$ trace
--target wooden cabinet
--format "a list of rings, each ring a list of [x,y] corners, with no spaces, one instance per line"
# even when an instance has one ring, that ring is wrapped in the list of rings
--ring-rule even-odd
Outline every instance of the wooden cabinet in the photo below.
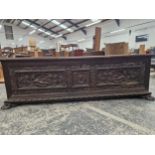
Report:
[[[3,83],[4,81],[4,79],[2,66],[0,63],[0,83]]]
[[[145,47],[145,45],[140,45],[139,50],[139,54],[143,54],[141,55],[146,54]]]
[[[116,43],[106,44],[105,53],[107,55],[128,55],[129,54],[128,43],[122,42],[118,43]]]

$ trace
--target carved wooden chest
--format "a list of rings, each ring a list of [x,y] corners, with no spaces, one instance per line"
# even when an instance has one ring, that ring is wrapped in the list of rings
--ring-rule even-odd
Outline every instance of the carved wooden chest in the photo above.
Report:
[[[2,66],[3,66],[5,82],[8,100],[4,104],[3,108],[8,108],[15,104],[20,103],[30,103],[58,101],[74,100],[89,99],[93,99],[114,97],[135,96],[146,96],[150,95],[149,91],[149,87],[150,65],[151,60],[150,56],[113,56],[109,57],[99,56],[89,57],[51,58],[31,58],[1,59]]]

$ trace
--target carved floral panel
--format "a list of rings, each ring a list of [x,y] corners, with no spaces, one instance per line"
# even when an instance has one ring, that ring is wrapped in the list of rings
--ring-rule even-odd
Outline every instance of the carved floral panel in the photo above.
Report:
[[[88,70],[79,71],[81,70],[77,71],[73,71],[72,74],[72,87],[89,87],[90,85],[90,71]]]
[[[42,73],[35,72],[31,73],[27,72],[29,73],[18,73],[17,80],[18,88],[27,88],[31,89],[36,88],[65,88],[67,87],[67,83],[65,77],[65,72],[43,72],[45,73],[41,72]]]
[[[101,69],[97,70],[96,79],[96,85],[99,86],[114,86],[127,87],[125,88],[143,85],[144,81],[144,73],[143,69],[139,68],[123,68],[125,69],[119,68],[121,69],[109,69],[111,70],[105,69]]]

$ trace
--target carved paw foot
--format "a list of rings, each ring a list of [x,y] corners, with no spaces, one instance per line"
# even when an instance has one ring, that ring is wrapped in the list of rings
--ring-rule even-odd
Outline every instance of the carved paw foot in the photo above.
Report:
[[[155,97],[154,97],[150,94],[143,97],[146,98],[144,99],[151,101],[155,101]]]
[[[12,106],[12,104],[10,103],[4,103],[4,104],[1,108],[2,110],[6,110],[11,108]]]

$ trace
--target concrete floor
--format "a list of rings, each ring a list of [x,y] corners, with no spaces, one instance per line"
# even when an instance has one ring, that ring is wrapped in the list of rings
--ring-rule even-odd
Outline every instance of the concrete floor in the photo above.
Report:
[[[111,100],[106,100],[94,101],[71,103],[52,104],[30,105],[25,105],[14,108],[4,111],[0,110],[0,134],[35,134],[51,134],[62,135],[66,134],[87,135],[105,135],[112,134],[110,135],[121,134],[155,134],[155,101],[149,101],[142,99],[115,99]],[[0,106],[2,105],[4,100],[6,99],[5,87],[2,83],[0,86]],[[155,73],[151,73],[150,89],[155,97]]]

